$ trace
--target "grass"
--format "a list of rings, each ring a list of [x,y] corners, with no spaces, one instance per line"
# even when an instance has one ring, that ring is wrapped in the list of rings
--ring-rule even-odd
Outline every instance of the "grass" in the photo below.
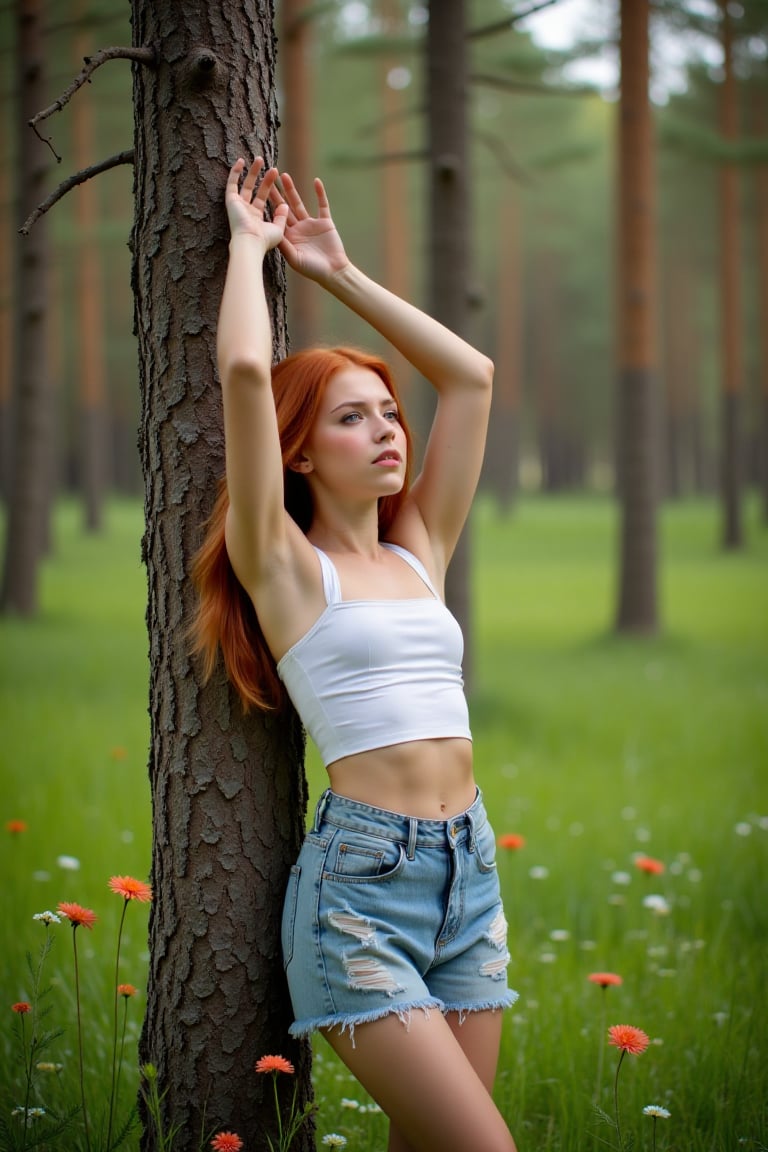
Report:
[[[637,641],[613,635],[615,516],[607,500],[524,500],[508,520],[481,502],[474,521],[476,664],[472,706],[477,772],[496,830],[524,835],[523,849],[498,853],[510,928],[511,978],[521,1001],[506,1017],[497,1098],[522,1149],[573,1151],[615,1145],[615,1133],[592,1106],[612,1112],[616,1052],[603,1041],[607,1024],[634,1023],[652,1037],[646,1053],[624,1059],[621,1074],[622,1131],[650,1150],[653,1123],[641,1113],[646,1104],[663,1104],[673,1115],[657,1124],[657,1148],[706,1152],[768,1146],[768,1049],[765,1017],[768,842],[768,534],[752,504],[748,510],[748,546],[736,555],[718,549],[718,511],[708,502],[667,507],[661,519],[660,636]],[[0,908],[0,978],[8,1005],[24,997],[28,978],[23,954],[43,942],[31,915],[68,898],[98,909],[102,919],[93,934],[78,937],[87,972],[83,1011],[99,1032],[89,1054],[93,1069],[107,1066],[111,1055],[111,989],[120,901],[105,890],[108,875],[146,876],[150,857],[145,578],[139,559],[141,506],[114,501],[103,537],[85,537],[76,505],[64,504],[57,512],[55,553],[45,566],[37,621],[0,620],[0,768],[5,819],[26,820],[29,832],[0,838]],[[353,1150],[383,1148],[385,1124],[328,1049],[319,1044],[315,1066],[320,1132],[342,1132]],[[128,909],[120,978],[142,987],[146,968],[146,915],[137,905]],[[60,937],[47,964],[55,998],[72,998],[70,940]],[[9,1011],[0,1038],[0,1107],[13,1106],[12,1023]],[[641,852],[665,862],[661,876],[641,875],[633,860]],[[586,978],[600,969],[620,973],[623,984],[601,991]],[[75,1031],[70,1026],[53,1059],[73,1060]],[[134,1052],[142,1006],[130,1004],[128,1038]],[[307,763],[314,797],[324,785],[316,756]],[[121,1081],[121,1099],[129,1101],[137,1083],[134,1068]],[[663,896],[668,914],[659,915],[643,903],[646,896]],[[78,872],[60,867],[61,856],[78,859]]]

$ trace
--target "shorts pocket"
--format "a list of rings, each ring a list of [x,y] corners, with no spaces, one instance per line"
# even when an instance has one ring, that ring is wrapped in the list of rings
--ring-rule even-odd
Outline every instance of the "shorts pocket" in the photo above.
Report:
[[[350,883],[383,880],[395,876],[401,869],[406,855],[402,844],[384,839],[353,833],[344,829],[338,831],[326,858],[325,878]]]
[[[284,969],[288,966],[293,956],[297,900],[301,873],[301,868],[297,865],[292,865],[284,900],[281,928],[281,941]]]
[[[475,854],[479,869],[483,872],[490,872],[496,870],[496,838],[490,823],[486,822],[479,831],[475,840]]]

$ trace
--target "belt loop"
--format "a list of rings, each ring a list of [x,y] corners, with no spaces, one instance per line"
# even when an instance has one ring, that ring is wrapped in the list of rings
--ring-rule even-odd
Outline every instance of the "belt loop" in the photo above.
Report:
[[[471,854],[475,851],[476,838],[475,833],[475,824],[473,814],[468,810],[466,814],[469,832],[468,843],[468,849]]]
[[[417,818],[409,817],[409,832],[407,846],[407,858],[412,861],[415,856],[415,850],[417,837],[418,823]]]
[[[314,834],[318,834],[324,813],[330,799],[331,789],[326,789],[320,797],[316,806],[314,822],[312,830]]]

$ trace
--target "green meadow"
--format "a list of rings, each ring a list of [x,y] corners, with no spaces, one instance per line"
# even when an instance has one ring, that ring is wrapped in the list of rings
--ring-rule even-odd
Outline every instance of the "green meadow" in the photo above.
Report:
[[[509,925],[510,977],[521,998],[506,1016],[497,1097],[522,1152],[616,1148],[615,1091],[619,1053],[606,1042],[610,1025],[632,1024],[650,1037],[646,1051],[622,1059],[617,1091],[624,1148],[711,1152],[768,1148],[768,532],[755,503],[747,507],[746,546],[738,555],[721,551],[719,513],[711,501],[666,506],[660,518],[660,635],[652,639],[616,638],[613,629],[617,513],[606,498],[528,498],[506,518],[480,500],[473,522],[474,659],[472,709],[478,779],[497,832],[522,837],[521,847],[497,849]],[[5,1006],[0,1044],[0,1147],[21,1147],[21,1121],[11,1111],[26,1104],[18,1032],[26,1021],[10,1007],[30,997],[31,980],[47,931],[32,915],[72,900],[98,912],[94,931],[77,930],[93,1152],[110,1088],[116,939],[123,902],[106,887],[113,874],[147,878],[150,859],[145,574],[139,559],[143,511],[138,503],[114,501],[100,537],[85,536],[75,503],[57,508],[52,554],[44,567],[37,620],[0,619],[0,869],[0,981]],[[56,1067],[37,1075],[30,1104],[62,1110],[79,1104],[72,932],[66,925],[51,928],[53,944],[44,966],[46,1028],[64,1030],[40,1059]],[[322,1043],[315,1059],[318,1148],[330,1132],[346,1137],[348,1150],[385,1148],[385,1121]],[[119,1089],[121,1117],[137,1092],[136,1052],[146,974],[146,907],[131,903],[124,922],[119,979],[137,986],[139,994],[125,1003],[125,1059]],[[84,1148],[77,1125],[47,1148]],[[599,971],[620,975],[621,983],[603,989],[588,978]],[[313,753],[308,764],[313,799],[324,785]],[[642,1111],[651,1104],[669,1112],[656,1120]],[[659,863],[655,872],[637,866],[643,855]],[[122,1146],[139,1147],[135,1131]]]

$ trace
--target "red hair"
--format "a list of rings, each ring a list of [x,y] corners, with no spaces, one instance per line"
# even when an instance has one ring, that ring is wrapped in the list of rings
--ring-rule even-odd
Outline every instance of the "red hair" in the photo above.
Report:
[[[191,630],[194,651],[202,657],[205,681],[212,675],[220,648],[227,675],[242,700],[244,709],[276,710],[284,707],[287,697],[262,632],[252,602],[234,573],[226,548],[225,525],[229,502],[226,478],[222,479],[202,544],[193,562],[192,577],[198,593],[198,606]],[[338,371],[353,366],[371,370],[380,377],[399,406],[399,398],[389,368],[382,359],[351,347],[305,349],[286,358],[272,369],[272,383],[282,455],[285,509],[305,533],[309,530],[313,514],[310,490],[305,476],[288,467],[298,458],[315,420],[329,381]],[[406,438],[408,463],[404,485],[398,493],[379,499],[379,535],[384,537],[394,521],[408,491],[413,439],[401,411],[400,419]]]

